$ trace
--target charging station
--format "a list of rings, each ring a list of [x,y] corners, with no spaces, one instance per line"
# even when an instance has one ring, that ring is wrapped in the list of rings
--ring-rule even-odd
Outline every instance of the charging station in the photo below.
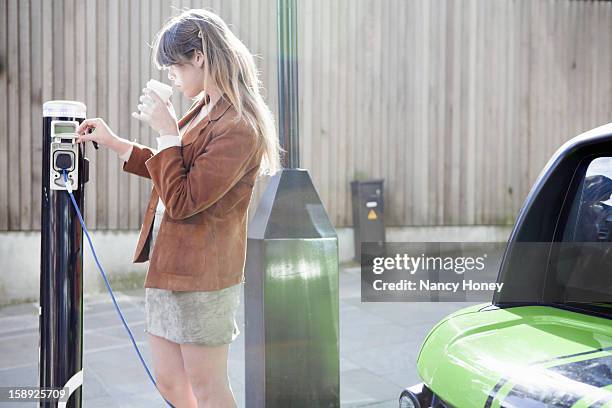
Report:
[[[72,101],[50,101],[43,104],[43,113],[41,233],[40,294],[39,319],[39,387],[68,388],[69,403],[60,402],[57,407],[81,407],[83,374],[82,367],[83,341],[83,229],[73,209],[68,189],[70,189],[80,208],[84,206],[85,184],[88,180],[89,162],[84,156],[84,144],[76,144],[78,126],[86,117],[86,107],[83,103]],[[48,408],[56,406],[53,401],[40,401],[40,407]],[[63,176],[65,170],[69,186]]]

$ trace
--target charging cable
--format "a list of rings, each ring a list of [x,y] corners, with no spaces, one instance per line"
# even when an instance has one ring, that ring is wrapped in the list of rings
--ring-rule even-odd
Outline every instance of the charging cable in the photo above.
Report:
[[[100,263],[99,262],[83,218],[77,204],[72,192],[73,191],[71,183],[67,177],[66,170],[62,169],[63,176],[67,192],[68,192],[88,241],[95,261],[101,273],[111,298],[124,326],[127,331],[140,360],[144,367],[151,381],[156,388],[157,389],[156,383],[137,345],[130,329],[126,322],[122,313],[117,303],[105,273]],[[164,398],[165,402],[172,408],[176,408],[171,403]]]

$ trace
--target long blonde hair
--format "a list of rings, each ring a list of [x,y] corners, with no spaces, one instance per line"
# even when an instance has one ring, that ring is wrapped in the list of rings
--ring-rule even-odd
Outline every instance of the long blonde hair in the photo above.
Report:
[[[153,47],[153,60],[158,69],[162,69],[170,65],[184,63],[191,60],[196,50],[202,52],[205,57],[204,69],[206,73],[206,81],[211,81],[225,94],[238,113],[238,120],[243,118],[256,132],[262,138],[264,150],[260,167],[260,175],[272,175],[281,168],[280,159],[281,150],[272,113],[261,95],[261,83],[258,76],[258,71],[253,56],[247,48],[234,34],[223,20],[213,12],[203,9],[189,9],[176,16],[170,18],[157,33]]]

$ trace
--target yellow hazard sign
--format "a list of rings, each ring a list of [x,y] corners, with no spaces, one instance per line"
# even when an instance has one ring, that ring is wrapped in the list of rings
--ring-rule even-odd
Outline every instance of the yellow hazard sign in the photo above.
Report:
[[[370,220],[374,220],[378,218],[377,217],[376,212],[372,209],[369,210],[367,218]]]

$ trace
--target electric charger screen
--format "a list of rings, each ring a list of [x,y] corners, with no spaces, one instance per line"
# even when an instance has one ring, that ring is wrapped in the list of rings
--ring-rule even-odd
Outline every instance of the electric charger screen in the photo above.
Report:
[[[70,124],[55,124],[55,134],[66,133],[75,133],[75,126]]]

